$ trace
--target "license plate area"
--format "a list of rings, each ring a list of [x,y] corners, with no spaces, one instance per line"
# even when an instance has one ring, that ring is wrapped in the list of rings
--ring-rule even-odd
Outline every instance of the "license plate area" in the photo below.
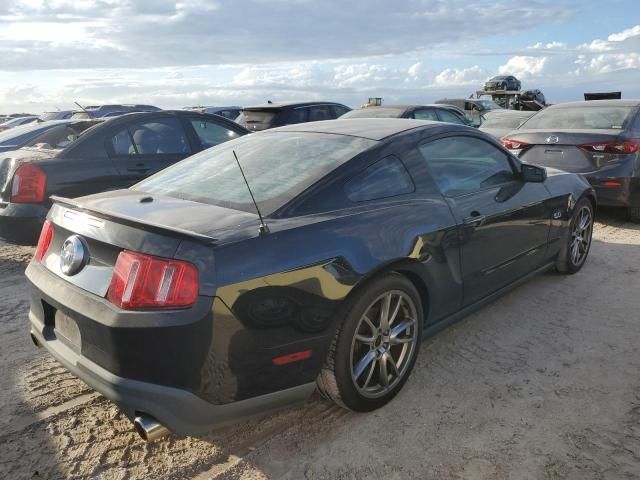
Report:
[[[80,349],[81,343],[81,337],[79,328],[76,322],[72,318],[60,311],[56,311],[54,322],[54,328],[53,330],[56,337],[65,343],[77,349]]]
[[[75,320],[46,302],[43,301],[44,318],[46,327],[52,332],[54,337],[75,350],[80,351],[81,343],[81,336],[79,328]]]

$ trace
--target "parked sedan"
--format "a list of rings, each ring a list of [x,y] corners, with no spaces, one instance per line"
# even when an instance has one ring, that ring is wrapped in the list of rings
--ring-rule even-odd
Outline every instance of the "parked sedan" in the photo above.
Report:
[[[489,134],[499,139],[508,134],[520,126],[525,121],[532,116],[535,112],[531,111],[524,111],[501,109],[499,110],[493,110],[484,114],[482,123],[479,129],[484,132]]]
[[[267,129],[286,125],[317,121],[336,119],[351,109],[338,103],[328,102],[269,102],[266,104],[242,108],[236,122],[245,127],[251,131],[259,131]]]
[[[37,116],[27,116],[21,117],[13,118],[4,122],[4,123],[0,124],[0,131],[2,131],[17,127],[28,124],[41,121]]]
[[[0,153],[7,152],[49,141],[49,137],[45,135],[49,130],[65,133],[69,127],[77,136],[87,128],[99,122],[83,120],[75,121],[67,120],[65,121],[47,121],[39,123],[34,123],[19,127],[14,128],[0,133]],[[61,135],[60,142],[65,139]]]
[[[640,101],[628,100],[597,100],[553,105],[539,112],[503,140],[504,145],[526,162],[543,165],[583,174],[596,189],[600,205],[626,208],[631,219],[640,222]]]
[[[454,123],[464,125],[471,125],[471,120],[467,118],[462,110],[452,105],[386,105],[382,106],[370,106],[352,110],[341,116],[340,119],[363,118],[400,118],[426,120],[446,122]]]
[[[246,129],[222,117],[181,111],[163,112],[129,114],[105,121],[78,137],[73,137],[73,132],[65,133],[49,142],[17,150],[0,158],[0,238],[17,243],[34,243],[51,203],[48,196],[55,195],[75,197],[103,191],[125,188],[194,153],[247,133]]]
[[[584,265],[590,247],[595,197],[591,186],[577,175],[521,163],[492,138],[467,126],[414,120],[354,119],[294,125],[242,137],[189,158],[130,188],[72,200],[56,197],[26,275],[32,287],[30,318],[33,339],[79,378],[119,405],[133,420],[140,435],[149,441],[167,433],[196,434],[235,420],[303,400],[316,388],[340,405],[356,411],[371,411],[389,402],[402,389],[414,365],[423,338],[537,273],[554,267],[561,272],[574,273]]]
[[[515,77],[511,75],[501,75],[499,76],[495,76],[485,82],[484,87],[485,91],[501,91],[505,90],[514,91],[519,91],[521,87],[521,82]]]

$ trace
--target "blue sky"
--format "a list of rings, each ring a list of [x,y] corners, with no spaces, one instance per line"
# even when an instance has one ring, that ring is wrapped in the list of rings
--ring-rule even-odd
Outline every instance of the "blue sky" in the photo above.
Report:
[[[584,91],[622,90],[624,98],[640,98],[640,6],[637,0],[582,1],[548,0],[375,0],[346,2],[333,0],[48,0],[0,1],[0,113],[73,108],[73,101],[89,104],[114,102],[151,103],[167,109],[189,105],[246,105],[270,100],[319,99],[339,101],[354,107],[372,96],[382,96],[386,102],[427,103],[446,96],[470,96],[489,76],[512,73],[522,80],[524,88],[540,88],[552,103],[581,99]]]

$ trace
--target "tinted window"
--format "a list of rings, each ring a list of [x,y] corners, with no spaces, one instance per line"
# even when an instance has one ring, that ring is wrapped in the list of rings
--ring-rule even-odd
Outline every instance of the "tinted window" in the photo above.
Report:
[[[340,105],[332,105],[333,111],[334,109],[334,114],[336,118],[340,117],[350,111],[350,109],[344,106]]]
[[[200,141],[203,148],[209,148],[234,138],[239,137],[237,133],[209,120],[193,119],[189,119]]]
[[[62,149],[67,147],[77,140],[82,133],[83,132],[95,124],[92,122],[84,122],[73,125],[65,124],[54,127],[40,134],[36,137],[30,140],[25,146],[30,146],[49,149]]]
[[[131,155],[136,154],[136,151],[131,140],[131,137],[128,129],[124,129],[116,134],[112,139],[111,142],[115,155],[121,156],[122,155]]]
[[[413,116],[413,118],[423,120],[430,120],[437,121],[439,120],[434,110],[432,109],[421,109],[423,110],[418,110],[414,111]]]
[[[316,121],[329,120],[334,118],[333,111],[329,105],[320,105],[311,107],[309,115],[309,121]]]
[[[308,115],[310,110],[307,106],[302,108],[295,108],[287,111],[286,116],[286,120],[283,124],[295,124],[307,122]]]
[[[600,106],[595,105],[593,106],[550,108],[539,111],[525,123],[527,129],[622,129],[626,127],[636,109],[632,107]]]
[[[422,144],[419,148],[420,152],[427,162],[437,184],[443,194],[453,196],[479,191],[487,188],[514,180],[515,176],[507,154],[498,148],[485,141],[476,138],[459,136],[445,138]]]
[[[447,110],[441,109],[439,110],[438,111],[438,115],[441,121],[445,122],[461,124],[465,124],[465,122],[460,117],[449,111]]]
[[[389,197],[414,192],[414,185],[409,174],[400,160],[394,157],[388,157],[370,166],[356,177],[347,182],[345,189],[346,194],[349,199],[354,202],[358,202]]]
[[[256,212],[233,154],[235,150],[258,204],[265,214],[271,213],[336,168],[378,142],[372,140],[356,137],[316,133],[286,132],[276,132],[244,136],[217,146],[190,157],[144,181],[132,188],[137,190],[165,195],[252,212]]]
[[[190,147],[187,139],[179,120],[174,118],[167,118],[137,123],[121,131],[112,138],[112,145],[116,155],[131,155],[184,154],[190,152]]]
[[[277,112],[273,110],[269,111],[257,111],[245,110],[241,112],[236,121],[241,125],[252,131],[261,131],[272,127],[274,118]]]

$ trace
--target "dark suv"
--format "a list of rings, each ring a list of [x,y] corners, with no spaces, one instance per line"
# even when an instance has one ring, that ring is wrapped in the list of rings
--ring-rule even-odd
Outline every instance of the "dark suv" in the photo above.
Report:
[[[260,106],[246,107],[241,110],[236,122],[245,127],[251,131],[258,131],[281,126],[292,124],[335,119],[350,111],[350,109],[344,105],[331,102],[270,102]]]
[[[511,75],[506,76],[496,76],[486,81],[484,87],[485,91],[502,91],[506,90],[513,91],[519,91],[521,88],[521,83],[518,79]]]
[[[22,148],[4,155],[0,160],[0,238],[15,243],[31,244],[37,241],[38,235],[51,204],[49,197],[55,195],[71,198],[104,191],[125,188],[193,154],[249,132],[241,126],[220,116],[181,111],[162,111],[128,114],[99,123],[79,135],[72,128],[63,126],[61,132],[47,132],[48,136],[36,147]]]

